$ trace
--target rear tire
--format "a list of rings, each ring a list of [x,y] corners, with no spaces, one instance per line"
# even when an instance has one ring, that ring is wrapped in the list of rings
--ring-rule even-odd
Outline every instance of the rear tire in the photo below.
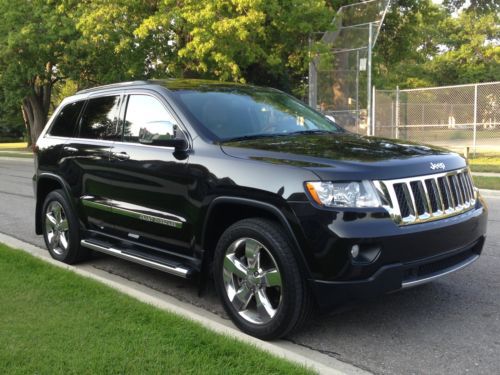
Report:
[[[305,279],[292,250],[287,237],[279,225],[268,220],[254,218],[239,221],[228,228],[219,239],[214,256],[214,274],[215,286],[225,310],[236,326],[246,333],[261,339],[268,340],[279,338],[298,328],[307,318],[311,309],[310,295]]]
[[[42,226],[45,243],[51,256],[55,259],[68,264],[73,264],[88,258],[88,250],[80,246],[80,232],[78,219],[67,200],[63,190],[54,190],[48,194],[44,202],[42,210]]]

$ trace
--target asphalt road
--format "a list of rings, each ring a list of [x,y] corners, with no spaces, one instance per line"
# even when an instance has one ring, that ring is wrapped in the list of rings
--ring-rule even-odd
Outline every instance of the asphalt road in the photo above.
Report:
[[[351,306],[326,316],[317,317],[300,332],[286,339],[376,373],[393,374],[495,374],[500,372],[500,198],[487,198],[490,212],[488,236],[482,257],[472,265],[461,271],[424,286],[384,296],[375,301]],[[31,179],[33,172],[33,161],[11,158],[0,158],[0,232],[39,246],[44,247],[42,238],[34,234],[34,203]],[[210,288],[202,297],[198,296],[196,283],[171,276],[114,258],[99,256],[89,262],[96,267],[122,276],[224,316],[214,292]]]

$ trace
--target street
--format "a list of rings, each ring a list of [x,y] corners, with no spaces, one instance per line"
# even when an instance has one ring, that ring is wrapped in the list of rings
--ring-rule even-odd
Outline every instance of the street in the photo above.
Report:
[[[393,374],[410,373],[434,374],[499,373],[500,362],[500,197],[487,197],[489,212],[488,238],[482,255],[478,261],[463,270],[423,286],[384,296],[374,301],[349,306],[328,315],[317,317],[300,332],[286,339],[298,344],[316,350],[375,373]],[[34,202],[32,185],[33,163],[32,159],[0,158],[0,231],[29,243],[45,248],[42,237],[34,234]],[[95,267],[140,283],[223,316],[223,311],[212,288],[199,298],[196,282],[182,279],[120,260],[104,256],[97,256],[89,262]]]

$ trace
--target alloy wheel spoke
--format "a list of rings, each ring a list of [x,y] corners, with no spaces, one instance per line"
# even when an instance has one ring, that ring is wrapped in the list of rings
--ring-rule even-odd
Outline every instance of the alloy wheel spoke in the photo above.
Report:
[[[47,223],[51,226],[49,227],[54,228],[57,224],[56,218],[55,218],[51,212],[47,212],[46,215]]]
[[[247,274],[247,267],[233,254],[227,254],[224,260],[224,269],[235,275],[240,278],[245,278]]]
[[[67,219],[63,219],[59,224],[59,227],[60,231],[64,232],[68,230],[69,228],[68,224],[68,220]]]
[[[242,285],[241,287],[236,293],[232,301],[233,304],[238,311],[241,311],[246,309],[249,303],[253,296],[253,294],[250,290],[246,285]]]
[[[265,286],[270,287],[281,287],[282,285],[282,281],[280,272],[275,268],[270,270],[269,270],[264,273],[262,278]]]
[[[271,318],[276,314],[276,310],[274,309],[265,292],[261,289],[259,289],[255,294],[257,309],[257,311],[261,317],[262,318],[266,317]]]
[[[63,249],[67,249],[68,245],[68,242],[65,234],[63,233],[61,233],[59,237],[59,244]]]
[[[249,269],[256,270],[260,267],[260,247],[259,243],[253,240],[248,239],[245,243],[245,255],[247,259],[248,267]]]

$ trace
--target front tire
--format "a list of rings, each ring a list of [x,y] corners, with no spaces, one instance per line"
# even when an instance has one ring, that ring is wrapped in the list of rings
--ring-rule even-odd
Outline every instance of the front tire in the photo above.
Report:
[[[260,219],[245,219],[234,224],[225,231],[219,240],[214,256],[214,274],[215,286],[225,310],[236,326],[250,335],[267,340],[279,338],[298,328],[307,318],[310,308],[310,297],[305,280],[296,260],[288,240],[281,227],[271,221]]]
[[[55,259],[68,264],[73,264],[85,259],[88,255],[88,251],[84,248],[80,246],[80,236],[79,223],[75,213],[72,210],[62,190],[54,190],[48,194],[44,202],[42,210],[42,224],[44,240],[51,256]]]

